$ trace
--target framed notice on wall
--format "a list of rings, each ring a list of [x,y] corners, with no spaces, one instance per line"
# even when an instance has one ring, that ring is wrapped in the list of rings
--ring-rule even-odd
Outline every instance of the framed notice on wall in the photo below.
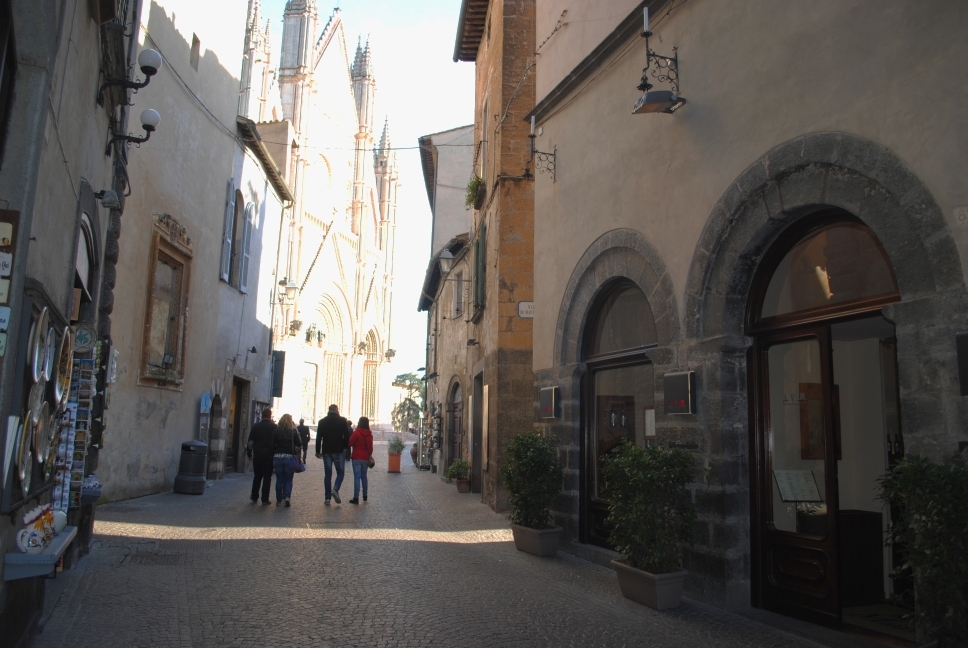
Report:
[[[488,385],[484,385],[483,388],[481,410],[482,408],[482,469],[486,471],[488,467],[488,418],[489,410]]]
[[[819,502],[823,501],[818,489],[812,470],[774,470],[773,472],[782,502]]]

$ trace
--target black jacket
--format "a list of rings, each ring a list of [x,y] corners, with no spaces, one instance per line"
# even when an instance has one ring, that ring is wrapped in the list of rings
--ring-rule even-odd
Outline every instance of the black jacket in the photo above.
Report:
[[[297,430],[299,434],[303,449],[308,448],[310,437],[310,432],[308,426],[304,425],[297,425]]]
[[[273,454],[273,436],[277,426],[272,420],[264,419],[254,425],[251,429],[248,439],[248,448],[252,450],[256,458],[260,457],[264,458]]]
[[[346,419],[337,414],[332,412],[318,422],[316,441],[316,454],[334,454],[343,452],[348,447],[349,429]]]
[[[295,428],[285,428],[277,427],[273,435],[273,454],[291,454],[296,455],[301,454],[301,443],[298,432]]]

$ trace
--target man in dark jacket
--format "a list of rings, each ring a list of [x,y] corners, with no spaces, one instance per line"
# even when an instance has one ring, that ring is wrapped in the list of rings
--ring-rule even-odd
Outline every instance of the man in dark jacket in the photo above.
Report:
[[[349,429],[346,419],[340,416],[337,405],[329,405],[328,415],[318,422],[316,441],[316,456],[324,460],[325,505],[329,505],[331,497],[338,504],[342,502],[338,492],[344,477],[344,450],[348,448]],[[331,485],[332,471],[335,464],[337,475],[335,483]]]
[[[304,419],[300,419],[297,429],[302,445],[302,459],[304,464],[306,461],[310,437],[309,427],[304,424]]]
[[[263,506],[270,503],[269,496],[273,466],[273,439],[277,426],[272,420],[272,413],[271,408],[267,407],[262,410],[261,421],[252,426],[248,439],[247,448],[247,456],[252,457],[254,476],[250,500],[254,503],[257,501],[261,483],[261,499]]]

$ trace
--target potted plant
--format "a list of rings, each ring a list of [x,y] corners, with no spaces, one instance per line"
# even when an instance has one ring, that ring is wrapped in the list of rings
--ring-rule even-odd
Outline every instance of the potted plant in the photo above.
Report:
[[[452,480],[456,482],[458,492],[465,493],[470,492],[470,481],[468,478],[470,467],[466,461],[460,460],[453,462],[444,472],[444,476],[449,484]]]
[[[696,518],[696,510],[687,487],[697,473],[693,455],[681,449],[664,450],[658,445],[645,448],[623,442],[605,462],[604,471],[605,485],[603,494],[612,503],[606,522],[610,529],[609,541],[623,556],[623,561],[612,561],[624,596],[658,610],[673,608],[679,605],[686,571],[681,566],[684,544],[691,541],[692,525]]]
[[[388,473],[400,473],[401,463],[401,454],[404,449],[404,442],[399,434],[392,434],[388,442]]]
[[[556,556],[561,528],[549,523],[551,504],[560,491],[563,478],[563,473],[557,445],[553,439],[543,437],[537,430],[516,436],[506,447],[504,464],[499,471],[509,494],[508,502],[511,507],[510,520],[515,545],[518,550],[540,556]]]
[[[915,627],[919,645],[935,645],[942,648],[968,645],[968,561],[965,557],[968,546],[968,452],[963,452],[940,464],[919,456],[906,456],[888,473],[879,480],[882,491],[881,496],[897,514],[888,532],[888,542],[903,549],[904,565],[895,565],[896,573],[913,579],[913,601],[907,600],[901,603],[913,603]]]
[[[465,204],[469,206],[473,205],[476,210],[480,210],[484,203],[486,196],[486,185],[484,179],[475,174],[469,182],[467,188],[465,198]]]

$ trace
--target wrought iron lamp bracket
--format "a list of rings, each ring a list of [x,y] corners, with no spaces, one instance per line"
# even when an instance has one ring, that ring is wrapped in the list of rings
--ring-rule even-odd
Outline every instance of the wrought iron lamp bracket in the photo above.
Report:
[[[529,137],[531,141],[530,146],[530,157],[534,165],[535,170],[542,174],[547,173],[551,175],[553,182],[556,180],[556,145],[551,152],[546,152],[538,151],[535,147],[535,135],[531,134]],[[524,177],[533,177],[529,168],[525,168]]]
[[[643,92],[647,92],[654,86],[649,80],[649,75],[657,81],[671,84],[674,94],[679,95],[679,84],[677,51],[679,47],[673,47],[673,56],[658,55],[649,45],[649,39],[653,32],[647,31],[641,35],[646,39],[647,63],[643,71],[641,82],[636,88]]]
[[[126,79],[117,79],[108,77],[98,91],[97,104],[103,106],[104,99],[103,94],[105,89],[109,87],[119,85],[127,89],[132,89],[135,93],[149,84],[151,76],[146,75],[143,81],[139,82],[133,81]],[[124,105],[132,106],[134,104],[127,101],[126,98]]]
[[[140,148],[140,144],[146,142],[149,138],[154,129],[150,130],[146,129],[145,136],[140,138],[130,135],[115,135],[109,142],[105,150],[105,155],[109,155],[113,144],[120,141],[132,143],[137,147]]]

